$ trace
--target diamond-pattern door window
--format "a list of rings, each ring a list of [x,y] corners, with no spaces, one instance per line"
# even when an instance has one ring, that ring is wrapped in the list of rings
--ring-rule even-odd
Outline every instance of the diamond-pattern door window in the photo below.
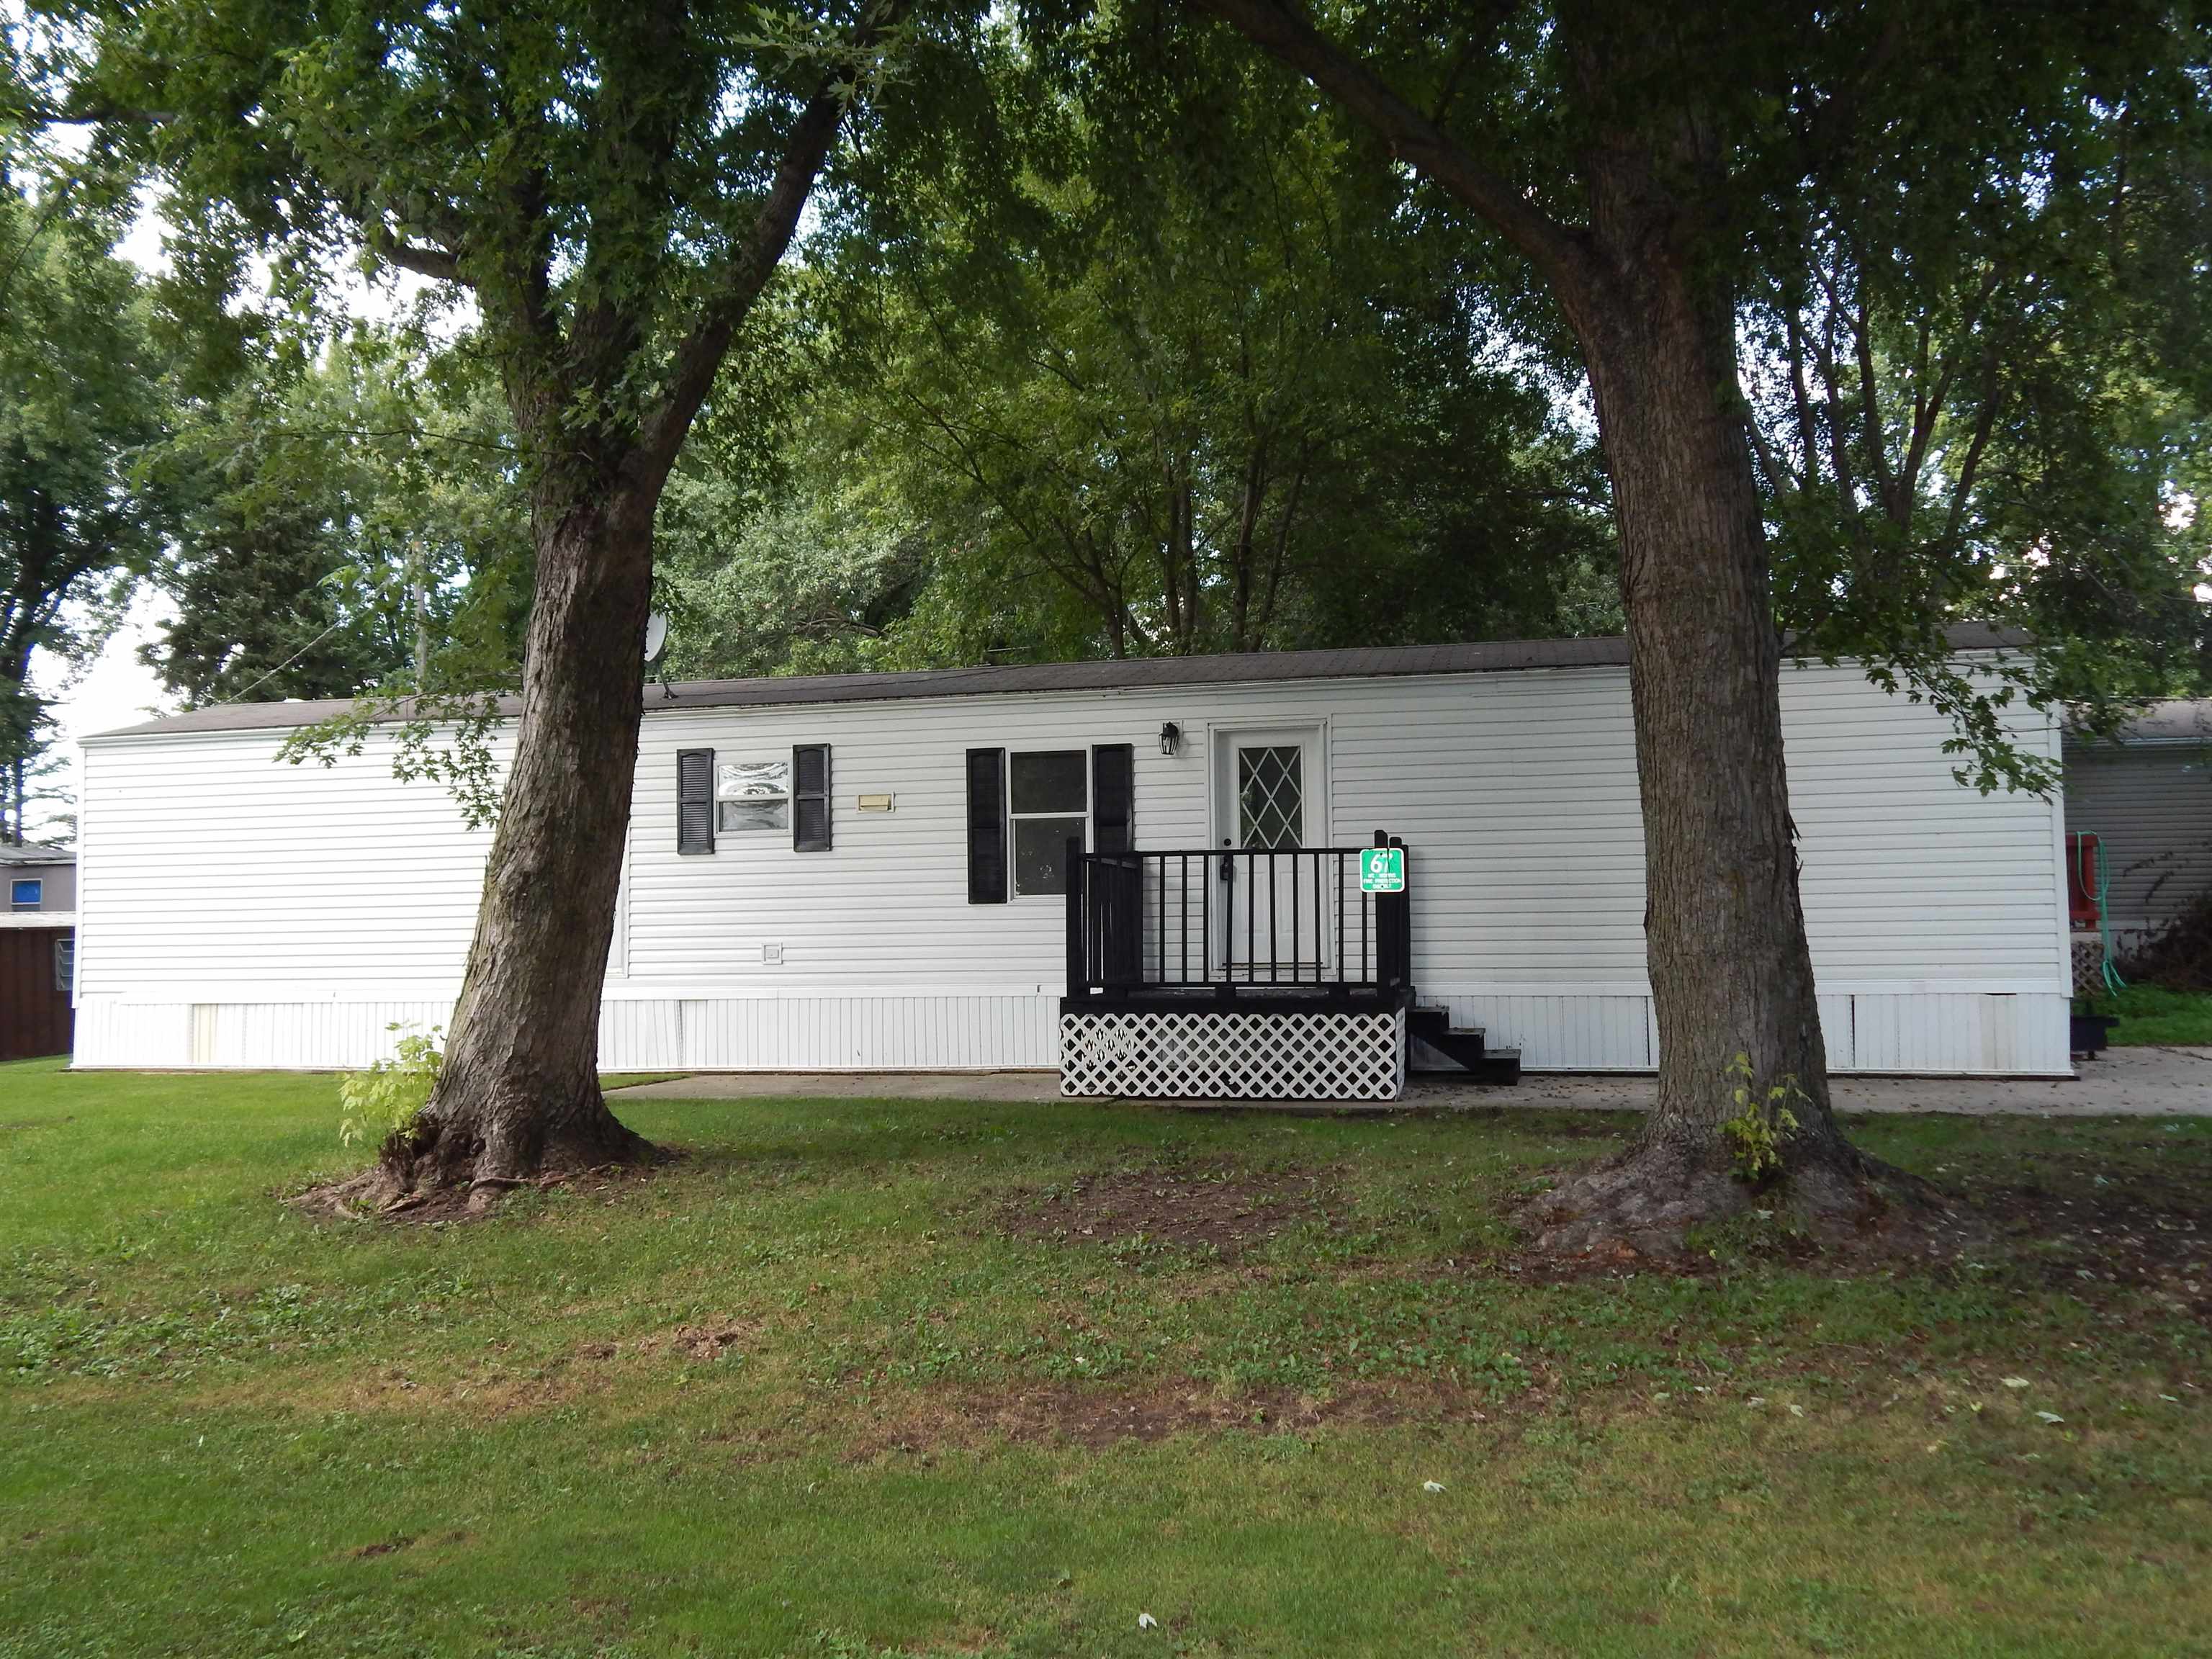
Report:
[[[1303,819],[1303,745],[1242,747],[1238,750],[1240,830],[1241,844],[1247,848],[1290,849],[1298,848]]]

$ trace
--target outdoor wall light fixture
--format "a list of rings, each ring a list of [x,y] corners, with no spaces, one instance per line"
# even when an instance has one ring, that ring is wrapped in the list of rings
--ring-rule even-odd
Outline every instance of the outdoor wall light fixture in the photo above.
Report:
[[[1171,721],[1163,725],[1159,734],[1160,751],[1164,756],[1173,757],[1177,753],[1182,736],[1181,728]]]

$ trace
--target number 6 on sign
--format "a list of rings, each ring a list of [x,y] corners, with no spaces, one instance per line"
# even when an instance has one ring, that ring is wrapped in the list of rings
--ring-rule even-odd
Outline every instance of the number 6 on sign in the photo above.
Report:
[[[1396,893],[1404,891],[1406,887],[1404,851],[1398,848],[1362,849],[1361,853],[1360,890],[1363,893]]]

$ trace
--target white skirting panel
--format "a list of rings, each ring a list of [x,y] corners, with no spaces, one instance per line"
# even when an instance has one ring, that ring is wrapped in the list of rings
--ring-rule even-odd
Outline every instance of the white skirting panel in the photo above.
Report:
[[[1448,1006],[1454,1027],[1483,1029],[1489,1046],[1520,1048],[1525,1069],[1586,1071],[1650,1071],[1655,1064],[1656,1042],[1649,1034],[1650,998],[1646,995],[1607,994],[1433,994],[1423,988],[1419,998],[1423,1004]]]
[[[2068,996],[2057,994],[1993,994],[1951,993],[1907,996],[1853,996],[1853,1070],[1864,1073],[2065,1075],[2070,1073]]]
[[[1035,994],[975,994],[961,996],[793,996],[783,998],[607,998],[601,1006],[600,1065],[610,1071],[1054,1068],[1058,1065],[1057,997]],[[449,1025],[450,1002],[364,1000],[191,1002],[87,996],[78,1006],[75,1065],[87,1067],[337,1069],[362,1068],[391,1054],[398,1036]]]
[[[2071,1073],[2068,1048],[2069,998],[2061,992],[1838,992],[1818,996],[1829,1070],[1838,1073],[1870,1073],[2066,1076]],[[1650,995],[1616,993],[1526,994],[1431,993],[1424,988],[1421,1001],[1449,1006],[1455,1026],[1482,1028],[1491,1046],[1520,1048],[1526,1071],[1649,1073],[1656,1068],[1659,1043]]]
[[[631,986],[603,1002],[599,1033],[601,1066],[614,1071],[1056,1068],[1061,1062],[1058,998],[1030,994],[640,997]],[[361,1067],[390,1054],[399,1027],[425,1031],[449,1024],[452,1006],[444,1000],[191,1001],[184,997],[84,997],[77,1009],[76,1065],[88,1067],[333,1069]],[[1831,1068],[1837,1073],[2067,1076],[2068,999],[2062,992],[1823,993],[1820,1004]],[[1492,1045],[1520,1048],[1525,1070],[1649,1072],[1656,1065],[1657,1040],[1648,994],[1555,991],[1547,994],[1449,994],[1423,997],[1449,1006],[1455,1025],[1484,1027]]]
[[[1856,1066],[1853,999],[1850,994],[1815,994],[1829,1069],[1832,1073],[1851,1072]]]
[[[76,1009],[75,1064],[80,1066],[237,1069],[349,1069],[363,1067],[392,1054],[397,1038],[410,1032],[428,1033],[448,1024],[452,1010],[448,1001],[143,1002],[87,996]]]
[[[105,997],[81,999],[75,1014],[73,1064],[79,1066],[169,1068],[190,1064],[193,1024],[192,1005],[187,1002],[125,1004]]]
[[[609,1070],[830,1070],[1051,1068],[1058,1065],[1057,998],[1045,995],[972,994],[934,996],[813,996],[684,999],[671,1002],[608,1001],[602,1011],[602,1065]]]

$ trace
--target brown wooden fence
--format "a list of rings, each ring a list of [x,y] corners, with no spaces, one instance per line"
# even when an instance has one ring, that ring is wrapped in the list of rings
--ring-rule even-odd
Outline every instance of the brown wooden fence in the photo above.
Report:
[[[72,1045],[73,1012],[59,955],[72,941],[73,929],[0,927],[0,1061],[70,1053]]]

